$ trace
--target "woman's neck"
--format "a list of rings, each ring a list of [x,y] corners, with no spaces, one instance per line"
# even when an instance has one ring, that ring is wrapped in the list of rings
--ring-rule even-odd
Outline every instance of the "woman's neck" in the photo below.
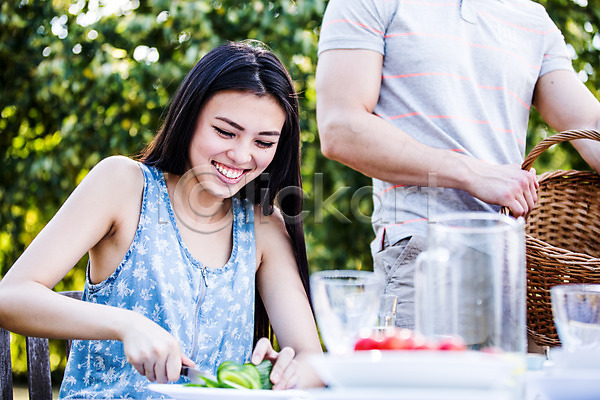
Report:
[[[219,230],[228,227],[232,221],[231,214],[231,198],[221,198],[215,196],[203,187],[201,183],[194,174],[185,174],[181,176],[171,174],[167,174],[166,179],[168,191],[171,199],[172,206],[178,220],[190,229],[205,232]]]

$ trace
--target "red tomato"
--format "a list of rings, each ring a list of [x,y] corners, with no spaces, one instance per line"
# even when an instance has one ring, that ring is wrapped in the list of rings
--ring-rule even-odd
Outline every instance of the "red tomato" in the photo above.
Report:
[[[426,340],[422,341],[415,345],[415,350],[436,350],[438,346],[436,344]]]
[[[444,351],[461,351],[466,350],[466,345],[462,339],[457,337],[448,338],[442,339],[438,342],[437,349]]]
[[[397,328],[384,331],[374,331],[358,339],[355,345],[355,351],[368,350],[429,350],[452,351],[460,351],[468,349],[461,337],[454,337],[448,338],[435,342],[412,330],[400,328]]]
[[[384,349],[397,350],[413,350],[417,349],[421,347],[425,341],[424,337],[415,333],[414,331],[406,329],[396,329],[386,337],[383,341],[382,346]]]
[[[482,351],[482,352],[490,354],[498,354],[503,352],[503,350],[497,347],[486,347],[480,350]]]
[[[395,335],[386,337],[381,343],[380,349],[385,350],[397,350],[414,349],[414,341],[410,338],[402,338],[398,336]]]
[[[433,350],[437,349],[437,344],[433,342],[425,337],[419,334],[415,334],[414,337],[414,346],[415,350]]]
[[[381,342],[372,338],[368,337],[366,338],[362,338],[357,340],[354,350],[359,351],[378,349],[379,349],[380,344]]]

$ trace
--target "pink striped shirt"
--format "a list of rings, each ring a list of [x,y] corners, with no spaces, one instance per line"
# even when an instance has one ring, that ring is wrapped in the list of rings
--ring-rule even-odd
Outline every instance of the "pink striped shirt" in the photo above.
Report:
[[[562,35],[541,5],[527,0],[330,0],[323,20],[318,53],[334,49],[364,49],[376,51],[384,56],[379,100],[374,112],[421,142],[434,147],[457,151],[475,158],[501,164],[520,164],[524,156],[528,122],[534,88],[539,76],[557,69],[573,69]],[[374,212],[372,220],[377,237],[372,246],[374,252],[378,252],[384,231],[392,243],[405,237],[426,232],[426,221],[435,215],[460,211],[496,211],[495,207],[485,204],[460,190],[405,186],[374,180]]]

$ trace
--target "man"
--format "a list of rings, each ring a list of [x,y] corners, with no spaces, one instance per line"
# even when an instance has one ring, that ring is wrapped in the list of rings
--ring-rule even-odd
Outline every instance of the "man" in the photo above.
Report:
[[[447,212],[470,211],[498,212],[500,206],[507,206],[515,216],[526,215],[537,200],[535,171],[526,172],[519,169],[523,159],[530,106],[534,106],[549,125],[557,131],[572,129],[600,129],[600,104],[579,80],[573,70],[563,37],[540,4],[524,0],[331,0],[325,13],[320,37],[317,73],[317,117],[323,154],[373,178],[375,208],[372,219],[376,237],[372,244],[375,269],[383,271],[387,278],[387,291],[398,295],[397,326],[414,328],[414,259],[424,248],[428,221]],[[572,143],[596,172],[600,170],[600,142],[579,140]]]

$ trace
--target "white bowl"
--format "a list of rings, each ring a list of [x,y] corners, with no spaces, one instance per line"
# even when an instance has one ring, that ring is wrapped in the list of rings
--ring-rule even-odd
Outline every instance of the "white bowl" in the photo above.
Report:
[[[383,388],[388,387],[413,387],[480,388],[505,388],[515,384],[516,377],[525,373],[526,368],[524,355],[489,353],[470,351],[391,350],[387,351],[372,350],[368,351],[359,351],[346,356],[325,355],[311,358],[311,363],[319,376],[327,385],[334,388],[371,387]]]

